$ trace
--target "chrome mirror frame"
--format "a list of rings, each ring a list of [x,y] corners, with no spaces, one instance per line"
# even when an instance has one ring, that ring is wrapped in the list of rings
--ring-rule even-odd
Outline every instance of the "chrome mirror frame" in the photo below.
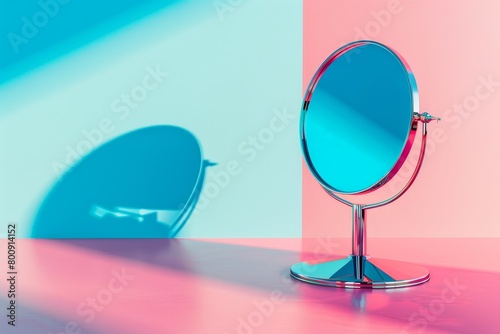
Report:
[[[398,261],[371,258],[367,253],[366,224],[366,210],[387,205],[402,196],[411,186],[419,172],[425,153],[427,130],[427,123],[439,119],[426,112],[419,114],[418,91],[414,76],[410,68],[403,58],[393,50],[378,42],[364,40],[350,43],[336,50],[323,62],[313,77],[306,91],[302,107],[300,122],[300,138],[305,161],[312,174],[329,195],[344,204],[352,207],[352,253],[347,258],[332,260],[308,261],[295,264],[290,269],[291,276],[302,281],[315,284],[348,288],[388,288],[405,287],[424,283],[430,279],[429,270],[420,266]],[[322,76],[331,64],[348,51],[370,44],[381,47],[394,56],[401,64],[406,71],[408,85],[411,89],[412,103],[413,108],[405,144],[397,161],[383,178],[370,187],[358,192],[344,192],[329,185],[317,172],[309,155],[305,130],[305,121],[312,96],[316,87]],[[358,195],[370,193],[386,185],[397,173],[408,157],[417,132],[418,123],[422,123],[422,133],[420,150],[416,167],[408,181],[396,194],[382,201],[371,203],[355,203],[342,197],[342,195]]]

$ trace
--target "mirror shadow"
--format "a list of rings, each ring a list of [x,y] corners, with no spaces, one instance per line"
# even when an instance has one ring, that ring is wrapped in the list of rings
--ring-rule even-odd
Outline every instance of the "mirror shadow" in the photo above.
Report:
[[[96,149],[83,158],[61,177],[43,201],[35,218],[30,237],[39,238],[159,238],[175,236],[186,222],[193,210],[199,197],[203,183],[206,167],[212,164],[203,159],[200,145],[194,135],[181,127],[162,125],[139,129],[116,138]]]

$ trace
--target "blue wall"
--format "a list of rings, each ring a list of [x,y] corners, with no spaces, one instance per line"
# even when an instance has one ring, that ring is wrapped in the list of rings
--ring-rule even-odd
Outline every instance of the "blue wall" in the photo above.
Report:
[[[33,222],[42,203],[56,183],[79,159],[105,142],[139,128],[161,124],[178,125],[194,134],[202,147],[204,158],[218,163],[208,169],[203,189],[197,207],[180,235],[186,237],[299,237],[301,233],[301,156],[298,137],[298,117],[301,103],[302,47],[302,1],[228,1],[155,1],[138,3],[134,1],[106,2],[106,7],[94,1],[80,2],[74,0],[60,6],[58,13],[47,22],[27,44],[20,44],[16,54],[6,36],[10,32],[21,31],[22,17],[32,17],[41,6],[35,2],[24,1],[22,6],[2,11],[2,83],[0,87],[0,153],[3,158],[0,167],[0,219],[1,223],[18,222],[22,236],[29,236]]]

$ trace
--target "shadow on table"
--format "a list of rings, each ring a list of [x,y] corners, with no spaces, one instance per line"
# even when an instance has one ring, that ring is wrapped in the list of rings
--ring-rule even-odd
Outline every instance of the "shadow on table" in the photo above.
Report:
[[[225,283],[260,289],[270,292],[277,289],[286,295],[288,300],[295,300],[337,308],[345,308],[360,314],[366,313],[400,322],[402,327],[409,333],[421,331],[423,327],[431,326],[438,330],[448,330],[454,333],[471,333],[488,332],[498,322],[494,304],[500,299],[500,290],[490,288],[495,286],[500,278],[500,274],[462,269],[427,266],[431,272],[431,281],[416,287],[383,290],[343,289],[311,285],[293,280],[289,275],[289,266],[297,261],[314,259],[313,253],[301,253],[285,250],[245,246],[215,242],[181,239],[169,239],[77,240],[64,240],[65,244],[126,258],[196,277],[197,276],[218,280]],[[272,243],[279,245],[282,240],[276,238]],[[334,319],[342,327],[342,319]],[[477,312],[473,311],[477,307],[481,308]],[[346,329],[351,325],[346,323]]]
[[[85,324],[84,321],[77,322],[73,320],[67,320],[60,318],[58,318],[41,313],[19,303],[19,300],[16,304],[16,315],[15,328],[7,323],[10,319],[8,317],[0,322],[0,333],[20,333],[24,334],[33,333],[70,333],[101,334],[107,334],[103,331],[97,331],[89,329]],[[4,299],[0,299],[0,306],[5,310],[9,304],[9,300]]]

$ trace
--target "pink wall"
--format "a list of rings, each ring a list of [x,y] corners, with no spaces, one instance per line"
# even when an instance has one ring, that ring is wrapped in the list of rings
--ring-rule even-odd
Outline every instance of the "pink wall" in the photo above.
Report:
[[[392,47],[406,59],[415,74],[419,89],[421,111],[428,111],[443,118],[442,122],[430,126],[428,151],[420,174],[413,186],[402,198],[388,206],[368,211],[369,236],[393,237],[500,237],[500,218],[495,211],[500,205],[500,136],[498,121],[500,110],[500,0],[423,1],[396,0],[354,1],[304,0],[304,69],[303,84],[304,90],[318,65],[333,51],[345,43],[360,39],[372,39]],[[304,165],[303,170],[303,233],[305,237],[350,235],[350,208],[331,199],[320,187]]]

